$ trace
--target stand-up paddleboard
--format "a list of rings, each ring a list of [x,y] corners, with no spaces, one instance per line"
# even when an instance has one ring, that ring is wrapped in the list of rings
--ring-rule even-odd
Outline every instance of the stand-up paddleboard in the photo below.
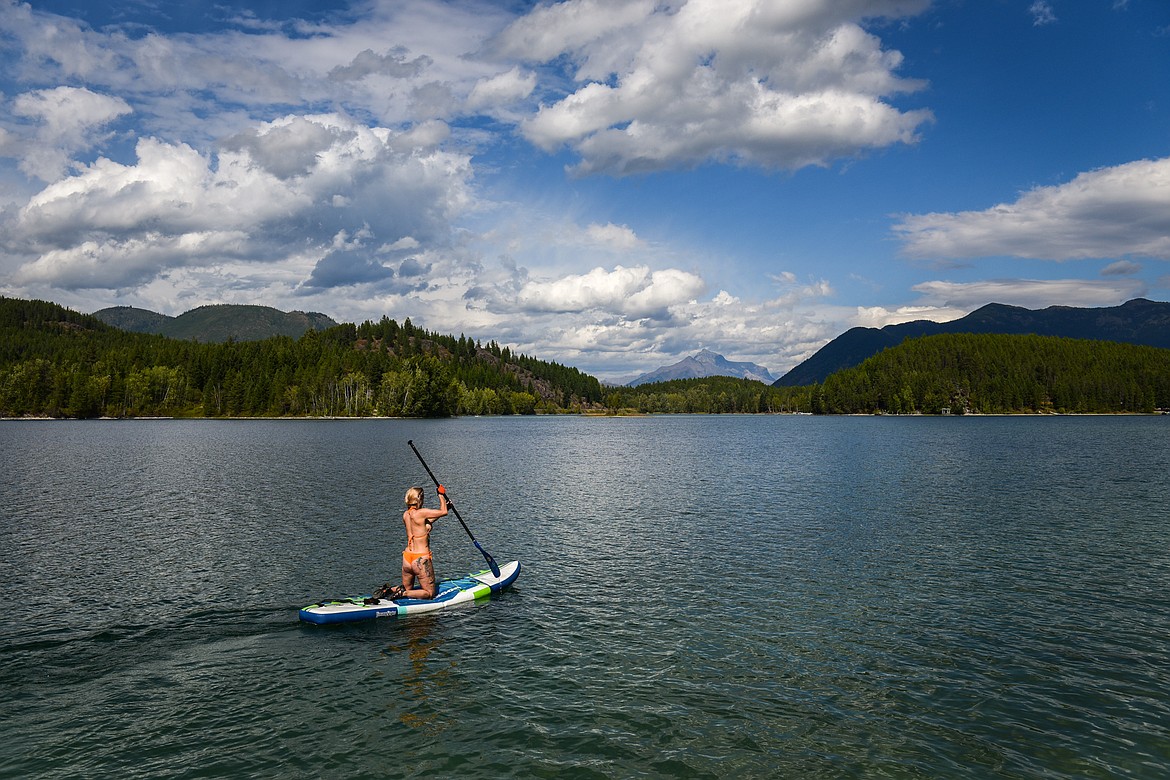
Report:
[[[499,576],[494,576],[490,569],[470,574],[460,578],[440,580],[438,593],[434,599],[421,599],[401,598],[396,600],[382,599],[366,604],[368,596],[325,601],[307,606],[300,610],[300,620],[318,624],[357,621],[376,618],[418,614],[444,609],[454,605],[482,599],[506,589],[514,583],[520,574],[521,566],[518,560],[499,566]]]

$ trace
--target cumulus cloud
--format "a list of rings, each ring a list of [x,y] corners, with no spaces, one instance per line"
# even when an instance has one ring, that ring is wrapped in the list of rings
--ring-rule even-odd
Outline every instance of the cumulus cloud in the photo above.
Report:
[[[137,143],[137,163],[127,166],[102,157],[75,176],[68,177],[44,188],[20,211],[14,232],[31,247],[55,246],[61,248],[79,244],[94,234],[174,235],[211,229],[241,229],[294,206],[295,193],[268,186],[258,166],[250,168],[242,158],[229,159],[216,171],[208,159],[187,145],[171,145],[154,139],[143,139]]]
[[[105,127],[120,116],[132,113],[130,105],[122,98],[103,95],[84,88],[63,86],[54,88],[23,93],[12,100],[12,115],[30,120],[35,124],[31,138],[19,151],[11,139],[4,145],[20,157],[20,170],[45,181],[55,180],[67,171],[76,155],[93,147],[106,134]]]
[[[374,257],[381,246],[441,246],[450,240],[452,219],[469,204],[470,163],[466,156],[432,149],[399,149],[403,137],[386,128],[369,128],[339,114],[286,117],[240,135],[216,155],[200,153],[189,146],[148,138],[138,141],[135,162],[126,165],[102,157],[77,174],[53,183],[31,198],[3,233],[7,252],[27,258],[16,278],[53,283],[65,288],[117,288],[144,283],[170,269],[230,259],[274,264],[309,251],[324,265],[311,279],[316,286],[378,280],[388,274]],[[346,209],[337,208],[339,192],[353,201]]]
[[[438,302],[429,289],[423,296],[429,310],[468,332],[481,328],[531,354],[549,354],[615,382],[674,361],[705,346],[730,358],[755,362],[783,373],[840,333],[840,323],[852,312],[824,306],[834,291],[824,279],[780,284],[778,294],[764,301],[745,300],[722,290],[707,298],[707,283],[700,275],[674,268],[651,270],[646,266],[597,267],[586,273],[551,277],[507,263],[500,264],[508,279],[489,289],[479,288],[462,314],[447,302]]]
[[[539,8],[514,23],[498,37],[494,44],[507,55],[542,62],[567,55],[576,65],[574,77],[582,86],[544,105],[520,126],[527,139],[549,152],[568,144],[581,158],[575,172],[620,174],[697,165],[711,160],[784,169],[820,165],[867,150],[916,141],[918,127],[932,118],[928,111],[900,111],[882,99],[922,86],[895,76],[902,55],[882,49],[880,41],[857,24],[862,17],[903,16],[923,9],[925,2],[831,2],[824,0],[779,5],[751,0],[695,0],[674,4],[572,0]]]
[[[592,310],[600,310],[636,319],[646,317],[665,320],[672,305],[684,303],[702,291],[704,283],[700,277],[677,269],[653,271],[646,267],[627,268],[618,266],[611,270],[596,268],[585,274],[573,275],[550,281],[529,281],[520,288],[516,301],[525,310],[539,312],[582,312]]]
[[[352,130],[345,130],[336,126],[329,127],[300,115],[279,120],[258,129],[251,129],[227,139],[223,143],[224,148],[234,151],[246,151],[249,157],[267,171],[278,178],[287,179],[297,175],[304,176],[314,169],[320,160],[320,155],[328,150],[334,143],[351,141],[356,133]]]
[[[560,335],[564,350],[595,359],[598,351],[616,368],[607,375],[611,378],[622,378],[616,369],[624,365],[636,373],[677,361],[681,357],[695,352],[702,345],[731,359],[756,362],[779,376],[808,357],[840,332],[840,323],[848,313],[823,309],[823,288],[812,284],[765,301],[748,301],[721,290],[710,299],[694,299],[674,305],[669,323],[646,320],[610,322],[599,321]]]
[[[71,245],[47,250],[18,271],[15,279],[22,284],[45,284],[69,290],[101,288],[114,289],[140,286],[154,279],[167,270],[189,264],[215,263],[222,258],[236,255],[246,240],[246,234],[236,231],[220,230],[187,232],[179,235],[148,231],[116,239],[107,237],[81,240]]]
[[[1058,260],[1138,256],[1170,260],[1170,158],[1134,162],[1080,174],[1064,185],[1039,187],[1021,195],[1014,203],[997,205],[984,211],[914,215],[904,217],[893,228],[909,258],[948,259],[999,256],[1036,259]]]
[[[466,103],[466,109],[472,112],[499,109],[529,96],[536,87],[537,79],[533,72],[523,70],[517,66],[503,73],[479,80],[470,91]]]

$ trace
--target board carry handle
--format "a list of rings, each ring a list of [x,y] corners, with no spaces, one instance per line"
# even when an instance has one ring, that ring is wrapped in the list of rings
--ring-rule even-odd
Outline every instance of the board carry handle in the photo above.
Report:
[[[485,550],[475,538],[448,495],[446,504],[452,510],[474,545],[484,557],[493,575],[498,578],[500,574],[499,568],[493,557]],[[408,444],[411,448],[436,486],[441,488],[441,484],[429,467],[414,444],[412,440],[408,440]]]

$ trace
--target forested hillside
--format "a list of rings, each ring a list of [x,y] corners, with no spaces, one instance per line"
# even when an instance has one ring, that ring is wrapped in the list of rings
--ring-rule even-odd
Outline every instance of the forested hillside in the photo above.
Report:
[[[209,344],[117,330],[94,318],[46,302],[0,298],[0,416],[100,417],[169,416],[379,416],[431,417],[458,414],[520,414],[579,410],[601,402],[600,382],[578,370],[517,354],[492,342],[485,346],[467,338],[436,334],[391,319],[306,332],[301,338],[277,337],[261,341]]]
[[[667,381],[609,390],[605,397],[605,406],[612,411],[627,409],[643,413],[776,413],[807,412],[811,410],[811,388],[774,387],[755,380],[718,376]]]
[[[837,371],[859,365],[863,360],[910,338],[951,333],[1033,335],[1096,340],[1170,348],[1170,303],[1135,299],[1116,307],[1090,308],[1051,306],[1040,311],[994,303],[982,307],[962,318],[948,322],[916,321],[875,328],[852,328],[831,341],[812,356],[776,381],[777,386],[805,386],[822,382]]]
[[[210,344],[118,330],[94,318],[46,302],[0,298],[0,416],[100,417],[171,416],[446,416],[456,414],[527,414],[604,408],[649,413],[1031,413],[1101,413],[1146,412],[1170,408],[1170,350],[1127,344],[1041,336],[950,334],[911,339],[810,387],[772,387],[756,381],[726,377],[680,380],[603,391],[597,380],[572,368],[516,354],[504,347],[434,333],[389,319],[307,332],[300,338],[276,337],[260,341]]]
[[[1042,336],[951,334],[914,338],[870,358],[854,368],[836,372],[813,390],[813,411],[819,413],[993,413],[1104,413],[1149,412],[1170,407],[1170,350],[1137,345]]]

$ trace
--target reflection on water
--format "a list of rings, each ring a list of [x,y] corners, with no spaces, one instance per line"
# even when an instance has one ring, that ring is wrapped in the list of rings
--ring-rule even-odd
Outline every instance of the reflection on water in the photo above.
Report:
[[[21,776],[441,776],[946,777],[1153,777],[1170,773],[1169,607],[1170,553],[1167,549],[1170,449],[1165,418],[951,418],[674,417],[621,419],[541,418],[432,421],[223,421],[0,423],[0,582],[14,616],[0,640],[0,681],[7,695],[0,772]],[[335,627],[301,625],[296,608],[323,596],[366,591],[397,573],[402,546],[401,505],[404,488],[429,480],[405,443],[414,438],[455,498],[469,527],[497,560],[522,559],[525,571],[514,590],[463,610]],[[441,578],[480,568],[483,560],[456,522],[439,523],[432,541]]]
[[[435,621],[440,618],[436,615],[423,614],[409,619],[401,619],[403,624],[396,640],[386,646],[382,654],[396,660],[405,654],[407,661],[405,673],[399,676],[397,690],[392,692],[396,702],[390,709],[395,711],[400,722],[412,728],[444,728],[435,709],[427,705],[431,696],[444,696],[443,686],[449,681],[449,671],[436,667],[435,663],[429,661],[433,651],[442,646],[443,639],[435,634]]]

